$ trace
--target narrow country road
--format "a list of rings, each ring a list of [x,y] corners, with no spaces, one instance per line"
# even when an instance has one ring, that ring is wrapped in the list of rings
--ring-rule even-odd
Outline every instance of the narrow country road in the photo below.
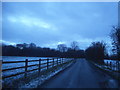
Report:
[[[61,73],[55,76],[50,80],[46,82],[41,86],[38,87],[40,88],[118,88],[117,81],[113,79],[109,76],[96,68],[90,63],[84,59],[77,59],[77,61],[72,66]]]

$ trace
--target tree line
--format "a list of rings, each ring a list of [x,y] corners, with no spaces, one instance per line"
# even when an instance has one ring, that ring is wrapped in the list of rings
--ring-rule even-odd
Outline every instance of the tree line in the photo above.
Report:
[[[112,49],[113,54],[112,55],[108,55],[108,52],[106,50],[107,46],[106,48],[106,43],[102,42],[97,41],[99,42],[93,42],[85,51],[86,59],[91,60],[98,63],[102,64],[105,62],[102,60],[106,59],[119,60],[120,60],[120,28],[118,27],[113,27],[113,29],[111,33],[110,32],[110,36],[112,40],[112,44],[113,48]]]
[[[102,60],[107,59],[113,59],[120,60],[120,28],[116,27],[113,27],[113,29],[110,35],[110,36],[112,40],[113,49],[112,50],[113,54],[112,55],[108,55],[108,53],[106,49],[107,47],[106,48],[106,43],[98,41],[99,42],[92,42],[90,46],[87,49],[83,50],[79,48],[78,42],[74,41],[72,42],[70,47],[68,47],[64,44],[60,44],[56,46],[58,47],[55,49],[48,48],[44,48],[37,46],[33,43],[27,44],[28,43],[18,44],[14,45],[16,46],[10,45],[6,45],[4,44],[0,46],[1,48],[2,46],[2,55],[5,56],[23,56],[40,57],[63,57],[67,58],[65,57],[72,58],[86,58],[87,60],[91,60],[98,63],[102,64],[105,62]]]
[[[2,47],[2,56],[23,56],[38,57],[67,57],[72,58],[70,57],[77,58],[81,58],[85,57],[84,52],[84,50],[80,49],[79,48],[78,43],[74,41],[74,42],[71,43],[71,47],[68,47],[64,44],[59,44],[57,47],[57,49],[53,49],[45,47],[44,48],[37,46],[35,46],[37,45],[33,43],[27,44],[27,43],[12,45],[6,45],[4,44],[0,47]]]

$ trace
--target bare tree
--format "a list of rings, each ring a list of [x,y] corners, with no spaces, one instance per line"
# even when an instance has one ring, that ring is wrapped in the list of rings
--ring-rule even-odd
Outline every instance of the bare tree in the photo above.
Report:
[[[16,44],[16,47],[21,49],[26,48],[32,47],[32,48],[37,46],[33,43],[27,44],[28,43],[24,43],[22,44]]]
[[[67,50],[67,46],[64,44],[59,44],[57,47],[57,49],[61,52],[66,52]]]
[[[30,43],[29,46],[31,48],[36,48],[36,44],[32,43]]]
[[[113,51],[117,53],[118,57],[119,60],[120,58],[120,28],[116,27],[113,26],[113,31],[112,29],[111,37],[113,41],[112,45],[113,43]]]
[[[16,44],[16,47],[22,49],[23,49],[23,44]]]
[[[79,50],[79,47],[78,42],[74,41],[71,43],[71,47],[74,51]]]

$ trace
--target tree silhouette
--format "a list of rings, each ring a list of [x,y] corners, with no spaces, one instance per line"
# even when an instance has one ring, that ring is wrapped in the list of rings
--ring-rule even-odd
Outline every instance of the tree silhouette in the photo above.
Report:
[[[57,49],[61,52],[66,52],[67,50],[67,46],[64,44],[59,44],[57,47]]]
[[[79,47],[78,42],[74,41],[71,43],[71,47],[74,51],[79,50]]]
[[[85,51],[86,54],[86,58],[95,62],[102,64],[105,62],[103,61],[106,54],[106,44],[102,42],[93,42],[91,46],[88,47]]]
[[[24,43],[22,44],[16,44],[16,46],[9,45],[5,45],[1,46],[2,48],[2,56],[23,56],[38,57],[69,57],[73,58],[76,57],[76,58],[80,57],[84,57],[84,50],[79,50],[75,51],[72,49],[70,48],[69,50],[68,47],[64,44],[62,44],[58,45],[58,49],[56,50],[57,49],[53,49],[46,47],[42,48],[38,46],[37,46],[33,43],[28,44]]]
[[[112,29],[111,37],[113,41],[112,45],[113,43],[113,52],[116,52],[118,57],[118,60],[120,60],[120,28],[116,27],[113,26],[113,31]]]

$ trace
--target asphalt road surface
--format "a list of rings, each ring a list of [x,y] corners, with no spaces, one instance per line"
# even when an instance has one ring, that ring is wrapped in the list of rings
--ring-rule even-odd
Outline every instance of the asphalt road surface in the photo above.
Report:
[[[94,67],[91,63],[84,59],[77,59],[75,63],[76,64],[74,64],[70,67],[64,71],[59,74],[55,76],[51,79],[46,82],[41,86],[38,87],[41,88],[118,88],[118,84],[117,80],[115,80],[105,73]]]

